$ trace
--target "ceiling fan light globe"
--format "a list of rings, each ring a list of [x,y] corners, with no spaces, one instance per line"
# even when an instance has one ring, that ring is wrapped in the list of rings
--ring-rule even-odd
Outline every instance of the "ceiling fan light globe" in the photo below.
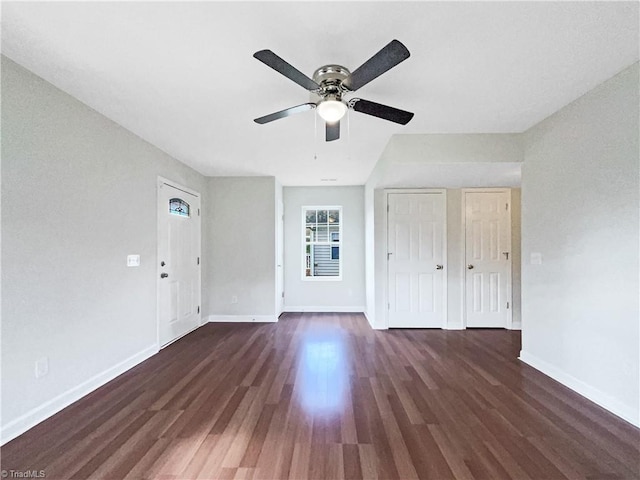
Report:
[[[321,118],[327,122],[331,123],[339,121],[345,114],[347,110],[347,106],[341,101],[337,100],[325,100],[318,104],[317,110]]]

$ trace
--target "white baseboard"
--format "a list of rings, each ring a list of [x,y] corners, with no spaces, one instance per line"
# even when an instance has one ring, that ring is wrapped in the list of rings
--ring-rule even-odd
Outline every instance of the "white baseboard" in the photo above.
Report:
[[[365,306],[284,306],[284,312],[307,312],[330,313],[365,313]]]
[[[362,312],[367,320],[370,326],[373,330],[388,330],[387,326],[382,326],[382,327],[375,324],[375,320],[373,322],[369,314],[365,311],[363,312]]]
[[[270,323],[277,322],[278,318],[276,315],[210,315],[206,318],[208,322],[216,323],[220,322],[243,323]]]
[[[374,325],[370,316],[366,310],[363,313],[368,322],[371,327],[372,329]]]
[[[518,359],[550,377],[588,399],[635,426],[640,428],[640,412],[622,403],[596,388],[576,378],[553,365],[546,362],[522,350]]]
[[[159,348],[155,344],[135,354],[112,367],[92,377],[78,385],[34,408],[3,426],[0,431],[0,446],[20,435],[98,388],[157,353]]]

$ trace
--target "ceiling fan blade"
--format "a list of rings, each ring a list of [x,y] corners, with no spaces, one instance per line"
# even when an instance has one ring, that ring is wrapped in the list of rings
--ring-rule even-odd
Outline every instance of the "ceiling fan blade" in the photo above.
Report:
[[[409,112],[385,105],[361,99],[352,99],[350,102],[352,109],[358,112],[373,116],[400,124],[405,125],[413,118],[414,114]]]
[[[343,85],[351,91],[355,91],[400,63],[410,56],[408,49],[400,42],[394,39],[377,53],[358,68],[343,82]]]
[[[330,123],[326,121],[326,140],[327,142],[336,140],[340,138],[340,120]]]
[[[307,103],[292,107],[261,117],[254,119],[255,123],[262,124],[268,123],[275,120],[287,117],[294,114],[303,112],[311,110],[317,107],[315,103]]]
[[[257,59],[309,91],[313,91],[321,88],[318,84],[298,70],[271,51],[267,49],[256,52],[253,56]]]

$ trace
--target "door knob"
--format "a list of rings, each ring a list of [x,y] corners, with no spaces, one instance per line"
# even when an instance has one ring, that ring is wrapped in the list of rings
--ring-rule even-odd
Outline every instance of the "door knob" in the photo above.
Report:
[[[442,270],[443,269],[443,265],[436,265],[436,269],[438,270]]]
[[[169,275],[166,273],[161,273],[160,278],[167,278]]]
[[[471,264],[470,264],[466,267],[470,270],[474,268],[475,267]]]

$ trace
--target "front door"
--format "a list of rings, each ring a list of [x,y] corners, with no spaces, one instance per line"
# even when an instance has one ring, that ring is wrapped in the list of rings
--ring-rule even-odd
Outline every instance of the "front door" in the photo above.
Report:
[[[169,184],[165,179],[159,179],[158,195],[158,333],[160,346],[164,346],[189,332],[200,325],[200,231],[201,227],[200,214],[200,195],[176,184]]]
[[[465,221],[465,312],[467,327],[509,327],[510,311],[511,254],[510,211],[510,193],[507,189],[498,191],[464,191]]]
[[[445,255],[446,200],[444,192],[432,193],[388,193],[388,290],[389,294],[388,327],[393,328],[443,328],[445,324],[445,311],[444,292],[446,277],[444,261]]]

